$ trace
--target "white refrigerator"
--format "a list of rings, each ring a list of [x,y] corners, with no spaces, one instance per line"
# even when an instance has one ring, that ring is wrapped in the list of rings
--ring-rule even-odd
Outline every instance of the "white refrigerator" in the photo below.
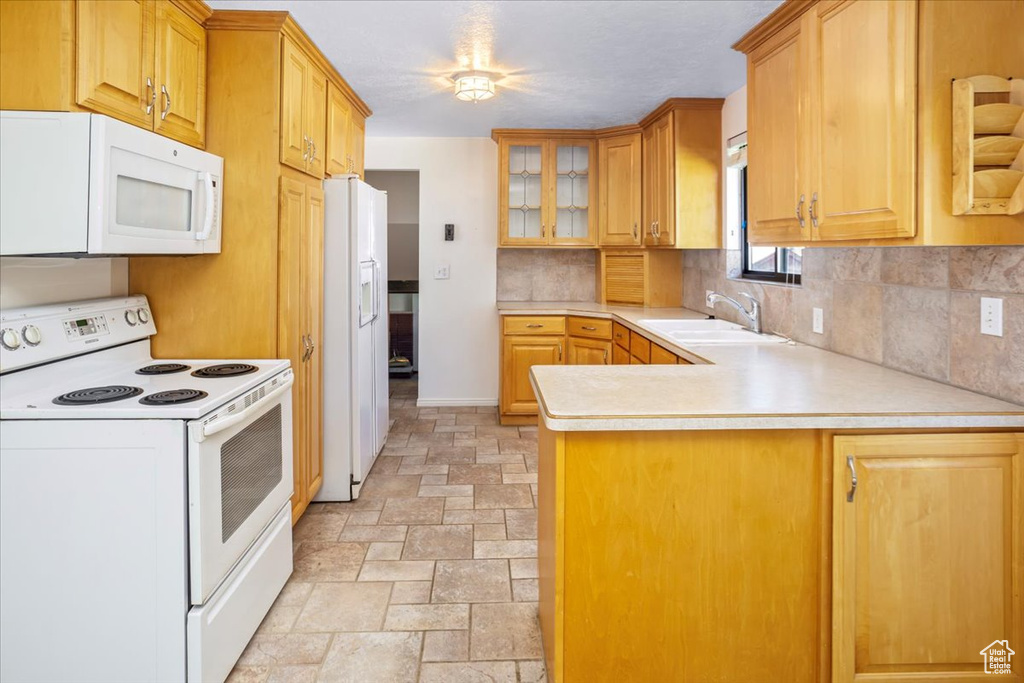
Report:
[[[323,363],[323,438],[324,463],[323,484],[314,501],[348,501],[357,498],[363,482],[386,439],[389,425],[388,368],[389,353],[387,295],[387,195],[352,175],[325,180]]]

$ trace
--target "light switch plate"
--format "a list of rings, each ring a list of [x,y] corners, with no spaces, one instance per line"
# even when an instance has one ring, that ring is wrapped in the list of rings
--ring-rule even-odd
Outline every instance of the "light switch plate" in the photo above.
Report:
[[[1003,337],[1003,302],[1002,298],[985,297],[981,297],[981,318],[980,333],[986,335]]]
[[[823,320],[823,308],[814,307],[812,310],[813,314],[812,329],[814,333],[823,334],[823,329],[824,325]]]

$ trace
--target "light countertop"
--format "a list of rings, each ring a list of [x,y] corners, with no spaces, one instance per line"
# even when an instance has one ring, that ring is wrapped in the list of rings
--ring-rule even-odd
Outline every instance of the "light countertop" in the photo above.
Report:
[[[706,318],[704,314],[684,309],[648,309],[561,302],[499,302],[500,315],[583,315],[614,319],[692,361],[695,365],[535,366],[530,373],[546,426],[557,431],[738,429],[778,429],[1024,427],[1024,407],[806,345],[794,343],[749,345],[731,344],[680,347],[639,323],[643,319]]]

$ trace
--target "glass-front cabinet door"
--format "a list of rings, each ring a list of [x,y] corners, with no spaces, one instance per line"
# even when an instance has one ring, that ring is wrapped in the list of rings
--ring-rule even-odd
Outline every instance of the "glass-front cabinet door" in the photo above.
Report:
[[[585,140],[550,141],[549,145],[554,183],[552,242],[554,244],[593,244],[595,235],[596,201],[596,178],[592,178],[591,169],[596,167],[595,143]]]
[[[526,137],[500,139],[499,217],[501,246],[591,246],[595,244],[597,187],[591,168],[596,168],[596,146],[593,140],[559,140]]]
[[[547,203],[545,199],[545,143],[537,140],[525,141],[510,140],[501,146],[504,172],[501,182],[501,202],[502,244],[547,244],[549,228],[546,221]]]

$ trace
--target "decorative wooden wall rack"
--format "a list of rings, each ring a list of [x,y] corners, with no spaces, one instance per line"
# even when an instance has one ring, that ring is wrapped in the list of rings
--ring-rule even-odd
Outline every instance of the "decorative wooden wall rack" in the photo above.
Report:
[[[953,81],[952,111],[953,151],[952,163],[953,199],[952,213],[956,215],[973,214],[1024,214],[1024,79],[980,75]]]

